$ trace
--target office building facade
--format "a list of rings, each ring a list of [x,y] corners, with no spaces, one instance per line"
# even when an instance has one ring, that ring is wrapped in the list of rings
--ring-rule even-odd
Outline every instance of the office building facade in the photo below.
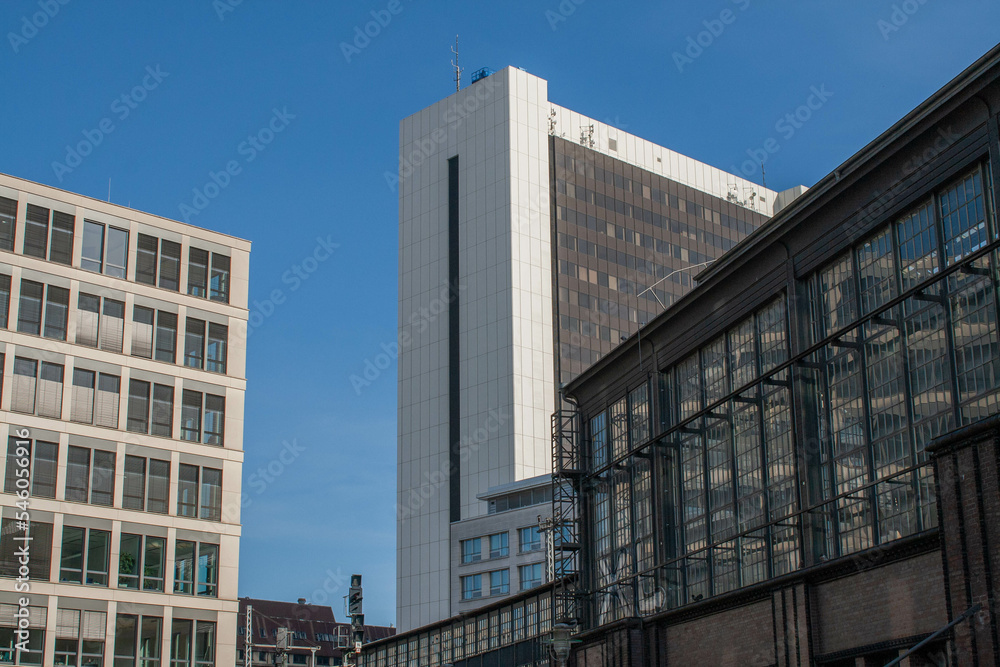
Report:
[[[995,48],[770,220],[698,278],[696,288],[564,388],[575,408],[557,415],[552,490],[570,483],[579,521],[567,521],[555,555],[578,554],[578,565],[526,619],[527,595],[376,643],[365,650],[364,666],[568,664],[572,667],[671,665],[751,665],[856,667],[860,665],[994,665],[1000,652],[996,593],[1000,566],[1000,235],[996,206],[1000,192],[1000,47]],[[547,662],[561,623],[570,626],[574,641],[561,644],[567,663]]]
[[[556,467],[556,478],[573,479],[583,520],[574,538],[584,555],[577,583],[557,591],[555,620],[577,624],[586,638],[574,652],[573,665],[726,664],[801,665],[996,664],[997,640],[998,443],[1000,403],[1000,232],[996,212],[1000,163],[1000,51],[998,46],[763,226],[760,231],[697,277],[699,287],[565,389],[580,405],[571,445]]]
[[[546,474],[551,470],[551,415],[556,406],[557,385],[569,380],[691,287],[691,269],[710,262],[764,221],[794,193],[776,193],[549,102],[546,81],[513,67],[478,79],[466,88],[402,121],[400,129],[400,239],[397,619],[402,630],[423,625],[456,613],[451,531],[455,523],[489,513],[481,496],[487,489]]]
[[[247,241],[0,174],[0,438],[7,448],[0,505],[0,663],[23,665],[233,665],[235,659],[249,249]]]

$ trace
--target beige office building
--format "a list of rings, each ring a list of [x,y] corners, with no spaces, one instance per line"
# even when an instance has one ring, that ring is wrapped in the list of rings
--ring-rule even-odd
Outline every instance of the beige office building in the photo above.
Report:
[[[250,242],[0,174],[0,440],[6,444],[0,510],[0,664],[162,667],[231,666],[236,660],[237,591]]]

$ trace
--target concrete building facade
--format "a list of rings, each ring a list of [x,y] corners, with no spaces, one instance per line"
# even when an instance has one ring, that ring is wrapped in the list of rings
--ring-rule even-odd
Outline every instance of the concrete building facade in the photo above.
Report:
[[[23,665],[231,665],[235,664],[249,251],[247,241],[0,174],[0,440],[7,446],[0,499],[0,663]]]
[[[551,466],[551,419],[559,383],[569,380],[691,287],[690,268],[707,264],[766,220],[792,193],[781,195],[549,102],[546,81],[514,67],[476,79],[470,86],[403,120],[400,127],[400,245],[397,619],[403,630],[448,617],[454,610],[451,525],[488,512],[480,495],[489,488],[549,473]]]

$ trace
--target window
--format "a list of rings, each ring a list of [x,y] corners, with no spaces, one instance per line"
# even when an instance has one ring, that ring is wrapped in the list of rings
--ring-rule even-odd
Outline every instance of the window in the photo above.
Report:
[[[43,284],[22,279],[17,331],[65,341],[67,324],[69,291],[65,289],[50,285],[46,288]],[[43,318],[42,301],[43,293],[45,294],[44,329],[42,325]]]
[[[104,373],[99,373],[95,404],[95,425],[113,428],[118,428],[120,383],[120,377]]]
[[[217,597],[219,545],[213,544],[199,543],[198,548],[197,591],[197,595],[207,597]]]
[[[38,416],[48,417],[57,419],[61,418],[63,389],[63,378],[64,366],[44,361],[40,363],[40,372],[38,385],[37,408]]]
[[[57,609],[55,652],[55,665],[82,665],[86,667],[103,665],[104,641],[106,630],[106,612]]]
[[[17,331],[40,336],[42,317],[42,300],[44,288],[43,284],[22,279],[19,306]]]
[[[168,513],[168,503],[170,483],[170,461],[164,460],[150,459],[148,467],[148,477],[146,511],[164,514]]]
[[[203,368],[204,362],[205,332],[205,321],[189,318],[186,319],[185,352],[184,365],[190,367],[199,368]]]
[[[48,243],[49,217],[50,210],[34,205],[28,204],[25,219],[25,231],[23,251],[24,255],[46,259],[46,251]]]
[[[212,258],[210,289],[210,299],[216,301],[227,303],[229,302],[229,293],[230,257],[213,253]]]
[[[202,393],[183,389],[182,396],[181,421],[181,439],[187,441],[200,442],[201,438],[201,427]]]
[[[15,357],[11,410],[24,413],[55,418],[61,418],[62,398],[63,366],[56,364]]]
[[[42,665],[45,640],[45,628],[47,611],[44,606],[30,606],[26,608],[28,615],[25,628],[30,628],[23,651],[15,649],[19,640],[16,636],[15,629],[19,624],[15,616],[19,606],[11,604],[0,604],[0,615],[4,620],[0,626],[0,661],[5,664],[30,665]]]
[[[87,220],[84,220],[83,241],[81,260],[81,267],[87,270],[99,273],[103,270],[104,246],[104,225]]]
[[[46,299],[44,325],[42,335],[47,338],[62,340],[66,340],[69,300],[69,290],[49,284],[46,288]]]
[[[126,428],[137,433],[150,433],[150,383],[139,380],[130,380],[129,385],[128,408],[128,417]],[[174,388],[156,384],[152,385],[153,396],[159,398],[152,403],[153,420],[158,420],[159,424],[154,424],[154,435],[163,435],[170,436],[170,426],[173,419],[173,408]]]
[[[81,267],[87,270],[108,275],[117,278],[125,278],[127,265],[128,237],[128,231],[108,226],[85,219],[81,263]]]
[[[182,397],[181,432],[181,439],[194,442],[202,442],[202,408],[204,404],[204,444],[222,445],[224,437],[224,423],[225,397],[208,394],[203,395],[199,392],[188,390],[183,390]]]
[[[224,428],[225,398],[220,396],[206,394],[205,399],[205,407],[204,444],[223,446]]]
[[[72,265],[72,260],[75,220],[72,215],[58,211],[54,211],[52,221],[52,232],[50,242],[49,260],[66,265]]]
[[[481,538],[474,538],[461,541],[462,559],[462,563],[471,563],[481,560]]]
[[[519,549],[521,553],[530,552],[540,550],[542,546],[541,541],[541,535],[538,526],[531,526],[518,529],[519,539]]]
[[[75,343],[113,352],[122,352],[123,345],[125,302],[105,298],[101,309],[101,297],[81,292],[78,299],[78,312]]]
[[[17,201],[15,200],[0,197],[0,250],[14,251],[14,232],[16,223],[17,209]]]
[[[153,398],[150,434],[165,437],[172,437],[173,397],[173,387],[156,384],[153,387]]]
[[[159,361],[163,361],[171,363],[175,363],[177,331],[177,315],[172,313],[161,311],[157,311],[157,324],[155,346],[155,359]]]
[[[226,374],[227,354],[228,327],[224,325],[208,322],[208,338],[205,370],[214,372]]]
[[[188,286],[188,294],[201,297],[207,296],[208,271],[208,265],[209,255],[208,251],[203,250],[191,247],[189,251]]]
[[[38,361],[29,359],[15,357],[13,370],[14,374],[12,388],[11,410],[34,415],[35,405],[36,384]]]
[[[108,583],[108,571],[110,548],[110,532],[101,530],[68,526],[64,526],[63,532],[59,582],[80,583],[106,587]]]
[[[143,510],[145,506],[146,461],[144,457],[126,455],[124,463],[124,481],[122,507],[126,509]]]
[[[178,503],[177,512],[178,516],[199,517],[203,519],[215,521],[221,520],[222,497],[222,473],[221,469],[205,468],[200,468],[194,465],[180,464],[179,471],[178,494]]]
[[[202,468],[200,496],[200,518],[213,521],[221,521],[222,496],[222,473],[221,469]]]
[[[505,595],[509,593],[509,569],[496,570],[489,573],[490,581],[490,596],[501,595]]]
[[[30,580],[49,581],[50,577],[53,525],[48,523],[32,520],[29,527],[31,554],[28,565]],[[18,550],[24,545],[23,541],[13,539],[18,536],[23,536],[23,529],[18,529],[14,517],[2,519],[0,523],[0,577],[18,577],[20,567]]]
[[[150,459],[132,455],[126,455],[124,471],[123,508],[164,514],[168,512],[168,502],[170,477],[170,462],[166,460]]]
[[[175,568],[174,593],[191,594],[208,597],[217,597],[219,545],[196,542],[178,539],[175,545]]]
[[[100,450],[92,450],[71,445],[68,450],[65,499],[69,501],[86,502],[97,505],[112,506],[114,496],[115,452]],[[93,453],[93,467],[91,471],[91,453]]]
[[[93,420],[93,413],[94,405],[96,372],[75,367],[73,375],[73,384],[71,402],[71,411],[70,420],[90,424]]]
[[[151,359],[153,355],[154,323],[155,315],[155,309],[135,305],[133,309],[133,326],[131,350],[131,355]]]
[[[171,662],[172,667],[215,667],[215,623],[208,621],[197,621],[177,619],[172,621]],[[270,655],[263,652],[259,652],[259,656]],[[192,655],[195,660],[192,664]]]
[[[139,233],[137,240],[136,266],[135,281],[141,283],[156,286],[157,260],[159,240],[155,237]]]
[[[118,588],[162,592],[164,588],[165,538],[122,533],[120,544]]]
[[[508,537],[508,533],[506,532],[494,534],[489,536],[490,546],[490,559],[505,557],[509,554]]]
[[[8,319],[10,299],[11,283],[10,275],[0,274],[0,328],[8,328]]]
[[[175,291],[179,291],[180,264],[181,252],[181,244],[174,242],[165,240],[161,240],[160,245],[160,264],[159,287]]]
[[[125,307],[124,302],[109,299],[105,297],[100,322],[100,349],[113,352],[123,352],[124,317]]]
[[[177,516],[197,517],[198,504],[199,474],[199,467],[194,465],[180,464],[179,469],[177,501]]]
[[[476,574],[461,577],[462,600],[470,600],[482,597],[482,574]]]
[[[78,299],[78,307],[76,335],[75,340],[77,344],[93,347],[98,347],[98,338],[100,315],[100,297],[80,292]]]
[[[10,436],[8,442],[8,449],[4,488],[5,493],[16,493],[18,487],[17,480],[19,479],[18,470],[23,468],[19,463],[27,463],[28,479],[31,495],[36,497],[55,498],[56,469],[58,457],[58,443],[24,440]]]
[[[533,564],[519,566],[520,590],[526,590],[540,586],[542,583],[542,563],[537,563]]]
[[[114,667],[159,667],[161,654],[162,618],[156,617],[118,614],[116,620],[114,658]]]

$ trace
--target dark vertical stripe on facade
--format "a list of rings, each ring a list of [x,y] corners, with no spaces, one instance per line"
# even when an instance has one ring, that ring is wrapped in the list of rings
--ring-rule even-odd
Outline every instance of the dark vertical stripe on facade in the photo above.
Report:
[[[449,391],[448,395],[449,413],[449,491],[450,521],[455,522],[461,520],[460,465],[460,371],[459,318],[460,314],[459,291],[459,169],[458,156],[448,159],[448,285],[450,298],[448,316]]]
[[[556,153],[554,137],[550,136],[549,141],[550,210],[551,268],[553,324],[553,338],[555,390],[554,404],[557,410],[563,409],[561,392],[562,382],[561,331],[560,320],[558,230],[556,193],[557,195],[556,172]]]

